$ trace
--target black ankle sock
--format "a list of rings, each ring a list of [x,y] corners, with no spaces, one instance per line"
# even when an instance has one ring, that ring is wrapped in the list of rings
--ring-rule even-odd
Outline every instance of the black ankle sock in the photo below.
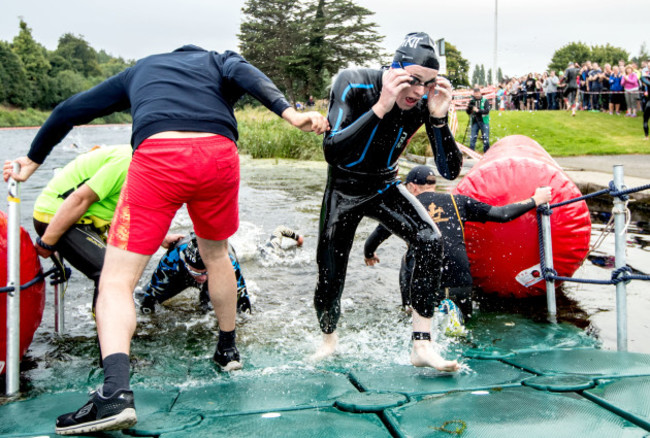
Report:
[[[130,363],[128,354],[120,353],[116,353],[105,357],[103,361],[104,375],[104,384],[102,389],[102,393],[105,397],[109,397],[120,389],[130,389],[129,380]]]
[[[222,353],[224,350],[235,346],[235,330],[229,332],[225,332],[219,329],[219,335],[217,347]]]

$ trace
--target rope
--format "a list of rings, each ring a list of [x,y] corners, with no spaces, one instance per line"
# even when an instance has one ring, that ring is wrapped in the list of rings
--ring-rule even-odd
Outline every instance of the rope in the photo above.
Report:
[[[538,229],[538,239],[540,258],[540,265],[542,277],[547,281],[564,281],[587,284],[615,285],[621,282],[629,283],[632,280],[650,281],[650,275],[643,275],[629,274],[633,271],[630,267],[626,266],[618,268],[613,271],[609,280],[588,279],[582,279],[570,277],[559,276],[555,269],[546,267],[545,262],[545,254],[543,242],[543,233],[541,225],[541,215],[550,215],[553,211],[544,205],[538,207],[537,211]]]
[[[52,277],[51,285],[58,284],[65,282],[69,278],[71,271],[69,267],[63,266],[65,271],[62,276],[61,268],[59,266],[55,266],[49,270],[44,273],[42,272],[38,273],[33,279],[20,286],[20,290],[24,290],[45,279],[45,278]],[[13,286],[0,287],[0,293],[4,293],[13,292],[16,288]]]
[[[549,206],[551,209],[553,208],[562,206],[577,202],[594,197],[606,194],[608,194],[613,197],[619,197],[622,201],[626,201],[629,199],[628,194],[645,190],[650,189],[650,184],[648,184],[632,188],[621,190],[617,190],[615,186],[613,181],[609,181],[609,187],[605,189],[575,198],[557,203]]]

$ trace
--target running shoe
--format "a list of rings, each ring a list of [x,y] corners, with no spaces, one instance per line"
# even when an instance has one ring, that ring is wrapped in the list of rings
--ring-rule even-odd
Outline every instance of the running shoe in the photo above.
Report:
[[[57,418],[55,430],[57,434],[66,435],[75,435],[103,431],[120,430],[129,428],[136,424],[137,420],[135,409],[133,392],[129,390],[119,390],[109,397],[102,395],[101,388],[93,393],[92,391],[89,401],[77,411],[62,415]]]
[[[438,308],[438,309],[443,321],[441,329],[442,328],[447,336],[453,336],[457,337],[466,335],[467,331],[464,325],[464,320],[462,312],[452,300],[448,299],[443,299]]]
[[[213,359],[220,367],[222,371],[231,371],[238,370],[242,368],[242,364],[240,360],[240,356],[238,350],[235,346],[226,349],[225,348],[223,352],[219,350],[219,346],[218,345],[214,354]]]

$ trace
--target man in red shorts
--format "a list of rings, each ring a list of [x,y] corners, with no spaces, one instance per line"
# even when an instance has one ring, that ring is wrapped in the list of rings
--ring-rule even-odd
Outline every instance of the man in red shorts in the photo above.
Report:
[[[227,240],[238,228],[239,161],[235,142],[238,135],[233,105],[246,92],[296,128],[321,134],[328,128],[328,121],[318,112],[297,113],[273,83],[260,71],[234,52],[219,53],[188,45],[173,52],[150,56],[89,90],[78,94],[59,104],[37,134],[27,156],[15,160],[22,166],[18,175],[12,172],[12,162],[5,162],[3,179],[27,180],[74,125],[84,124],[98,117],[130,108],[133,119],[132,143],[134,154],[114,217],[99,286],[96,319],[104,366],[104,383],[78,411],[59,416],[55,432],[66,435],[129,428],[136,422],[133,394],[129,386],[129,347],[137,323],[132,293],[150,257],[160,245],[178,208],[186,203],[198,240],[199,250],[210,278],[219,280],[209,282],[210,297],[219,323],[219,337],[214,359],[225,370],[242,368],[235,344],[236,282],[228,254]]]

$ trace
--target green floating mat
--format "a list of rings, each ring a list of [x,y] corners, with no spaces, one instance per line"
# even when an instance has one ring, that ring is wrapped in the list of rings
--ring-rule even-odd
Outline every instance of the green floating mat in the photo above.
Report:
[[[197,426],[179,432],[162,434],[159,438],[188,438],[239,437],[272,437],[328,438],[347,437],[372,438],[391,437],[390,433],[375,414],[357,414],[342,412],[331,407],[320,409],[310,409],[294,411],[270,412],[262,414],[255,414],[218,417],[207,417]]]
[[[54,434],[55,422],[57,417],[65,413],[75,411],[87,402],[89,394],[77,392],[44,394],[28,400],[14,402],[0,406],[0,437],[7,436],[30,436]],[[170,410],[174,400],[178,395],[178,391],[174,389],[167,392],[134,389],[136,410],[139,421],[156,412],[165,412]]]
[[[233,414],[239,414],[291,409],[298,407],[311,407],[332,406],[335,398],[355,389],[346,376],[329,372],[311,372],[297,371],[293,373],[284,373],[280,374],[235,376],[231,379],[207,386],[183,390],[174,406],[174,410],[195,411],[204,413]]]
[[[485,360],[467,360],[466,363],[471,371],[455,373],[442,373],[430,368],[419,368],[408,365],[358,371],[351,372],[351,378],[367,391],[387,391],[403,393],[412,396],[447,392],[457,390],[485,389],[485,388],[510,386],[514,385],[519,386],[524,379],[531,377],[531,374],[509,365],[497,361]]]
[[[347,412],[362,413],[375,413],[380,412],[388,408],[400,406],[409,400],[405,395],[396,393],[362,392],[350,392],[338,398],[335,402],[335,407]]]
[[[590,376],[568,375],[550,375],[548,376],[538,376],[532,377],[523,381],[524,385],[540,390],[555,392],[567,392],[584,390],[595,387],[595,381]]]
[[[469,349],[464,352],[463,355],[468,358],[481,359],[501,359],[509,357],[513,357],[515,353],[509,350],[505,350],[497,348],[486,348],[484,349]]]
[[[632,421],[650,431],[650,377],[634,377],[614,380],[599,380],[597,387],[584,392],[584,396],[600,404],[606,408]]]
[[[163,433],[181,431],[197,425],[203,420],[202,416],[195,412],[188,412],[177,411],[173,412],[160,412],[147,415],[143,419],[139,419],[137,424],[132,428],[127,431],[128,435],[146,437],[157,436]]]
[[[584,349],[586,350],[556,350],[537,352],[518,353],[515,357],[503,359],[503,361],[530,371],[537,374],[576,374],[597,377],[610,377],[629,376],[650,375],[650,355],[635,353]]]
[[[441,437],[460,436],[464,438],[542,437],[565,438],[588,437],[594,436],[611,438],[626,437],[646,437],[647,432],[622,418],[575,394],[567,393],[550,393],[524,387],[484,391],[462,392],[426,397],[418,403],[413,403],[389,410],[387,415],[389,420],[403,436],[414,437]]]

